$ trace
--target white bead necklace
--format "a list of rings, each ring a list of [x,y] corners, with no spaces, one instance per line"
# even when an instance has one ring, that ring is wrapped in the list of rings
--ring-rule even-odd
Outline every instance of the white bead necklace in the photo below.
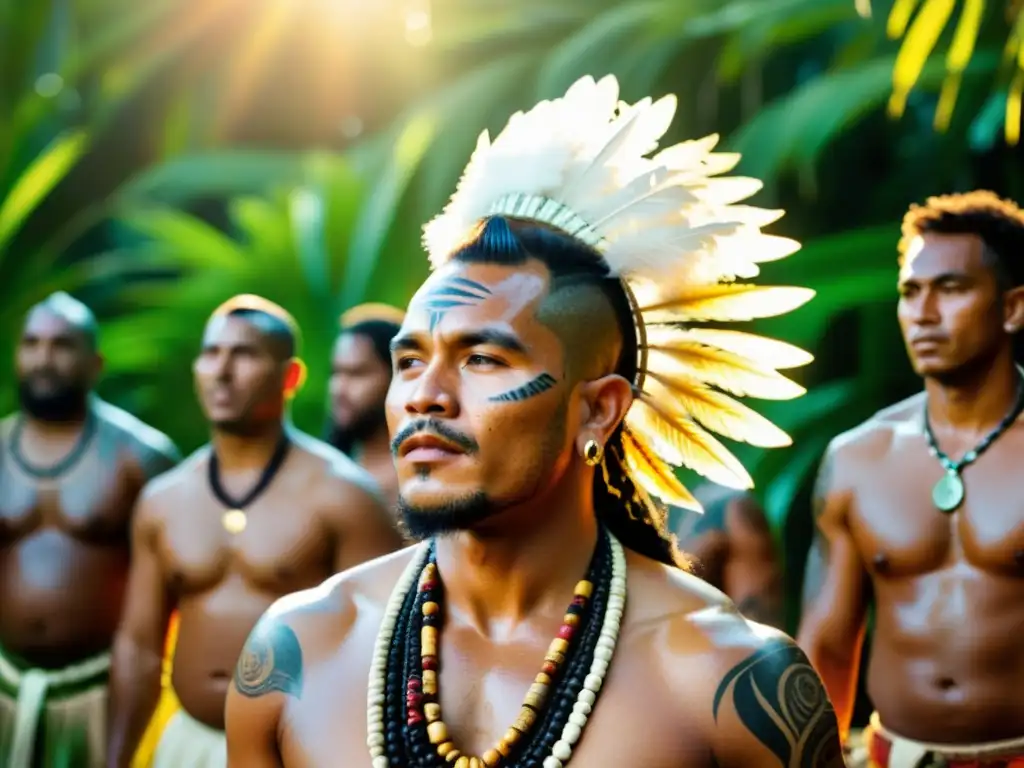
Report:
[[[619,541],[609,533],[612,562],[612,576],[602,626],[590,670],[560,737],[543,763],[544,768],[562,768],[568,763],[585,727],[602,686],[619,637],[626,596],[626,563],[624,551]],[[429,554],[428,544],[423,544],[400,577],[388,602],[375,645],[368,682],[367,741],[373,768],[391,768],[385,746],[384,705],[388,655],[398,617],[409,590],[413,588]]]

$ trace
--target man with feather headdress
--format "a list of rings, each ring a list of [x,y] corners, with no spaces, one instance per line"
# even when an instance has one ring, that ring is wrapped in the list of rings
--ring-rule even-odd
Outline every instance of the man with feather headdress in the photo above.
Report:
[[[414,296],[392,350],[395,372],[386,403],[404,522],[424,542],[282,601],[261,618],[241,656],[226,712],[231,767],[343,765],[355,768],[541,766],[682,768],[841,767],[836,720],[819,679],[795,644],[779,632],[745,622],[725,596],[681,569],[654,495],[668,503],[697,506],[671,469],[685,462],[711,478],[742,487],[751,484],[743,467],[700,425],[761,444],[785,444],[785,435],[711,385],[739,394],[791,396],[801,391],[767,364],[766,356],[791,348],[738,333],[680,328],[679,320],[743,318],[781,313],[808,300],[809,291],[728,283],[757,273],[754,261],[787,255],[794,244],[758,232],[773,214],[730,204],[757,189],[751,180],[709,178],[734,166],[736,157],[710,153],[715,139],[676,145],[648,159],[674,115],[674,98],[620,105],[616,80],[581,79],[564,96],[514,116],[492,145],[484,134],[450,204],[425,230],[434,273]]]

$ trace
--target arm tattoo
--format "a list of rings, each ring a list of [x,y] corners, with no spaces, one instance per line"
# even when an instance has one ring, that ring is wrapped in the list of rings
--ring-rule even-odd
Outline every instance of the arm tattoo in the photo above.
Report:
[[[430,330],[433,331],[443,318],[446,311],[454,307],[463,306],[469,306],[475,304],[491,295],[491,290],[484,285],[475,281],[460,277],[454,277],[444,281],[437,286],[427,295],[425,305],[430,317]]]
[[[542,373],[527,383],[519,387],[499,395],[489,398],[491,401],[500,402],[512,402],[521,401],[533,396],[538,395],[552,388],[556,384],[556,379],[548,373]]]
[[[300,698],[303,684],[302,655],[300,644],[293,630],[280,622],[264,618],[259,622],[247,641],[237,663],[234,678],[235,687],[244,697],[255,698],[276,691]]]
[[[714,696],[713,713],[717,723],[720,705],[729,691],[738,718],[756,739],[776,756],[784,768],[840,768],[844,765],[839,738],[837,720],[822,683],[801,650],[787,639],[773,639],[725,675]]]

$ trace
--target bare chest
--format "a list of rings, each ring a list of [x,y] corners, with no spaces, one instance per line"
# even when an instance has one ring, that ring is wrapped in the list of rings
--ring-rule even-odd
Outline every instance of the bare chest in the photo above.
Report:
[[[334,544],[314,510],[303,506],[301,498],[287,500],[280,494],[268,494],[255,502],[244,512],[244,527],[239,531],[236,523],[240,518],[215,500],[203,486],[181,496],[177,507],[166,514],[158,546],[172,590],[180,596],[209,590],[230,576],[239,576],[255,588],[275,594],[281,594],[314,586],[332,574]]]
[[[710,752],[696,722],[679,716],[681,697],[666,696],[662,679],[656,679],[645,658],[627,646],[620,649],[571,759],[571,765],[604,768],[641,765],[651,768],[711,768]],[[301,696],[288,701],[280,747],[286,768],[304,768],[332,764],[370,768],[371,762],[367,742],[366,691],[375,629],[362,629],[359,637],[350,637],[341,651],[306,668]],[[440,704],[449,735],[463,754],[480,756],[496,745],[515,720],[529,688],[542,663],[546,646],[530,642],[486,643],[453,637],[441,648]],[[571,705],[553,725],[560,735]]]
[[[17,465],[6,450],[0,465],[0,544],[12,544],[43,529],[58,529],[84,541],[102,543],[127,539],[132,509],[140,489],[140,482],[116,454],[106,455],[93,448],[64,474],[54,478],[39,477],[29,474]]]
[[[1024,476],[1021,471],[1024,446],[1008,439],[996,444],[975,463],[965,468],[961,475],[965,493],[963,503],[952,513],[943,512],[933,503],[932,490],[943,477],[944,471],[939,462],[923,450],[910,452],[879,465],[875,476],[861,478],[854,495],[852,527],[854,536],[867,567],[877,576],[903,576],[925,573],[958,564],[1005,576],[1024,576]]]

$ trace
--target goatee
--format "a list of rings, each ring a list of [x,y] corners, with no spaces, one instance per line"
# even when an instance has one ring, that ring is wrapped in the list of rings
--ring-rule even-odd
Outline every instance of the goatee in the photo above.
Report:
[[[501,510],[482,490],[463,498],[453,500],[437,506],[418,506],[409,504],[405,499],[400,497],[398,503],[401,523],[408,535],[416,541],[472,529]]]

